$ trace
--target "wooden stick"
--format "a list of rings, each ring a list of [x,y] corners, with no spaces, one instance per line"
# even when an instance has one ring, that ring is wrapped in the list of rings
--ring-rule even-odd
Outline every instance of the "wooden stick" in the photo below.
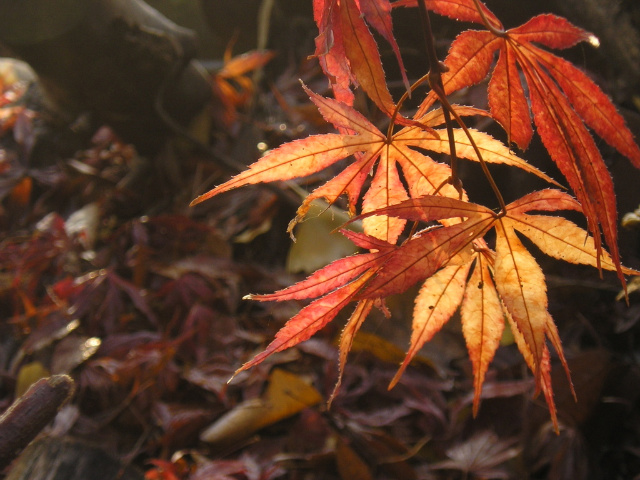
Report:
[[[41,379],[36,382],[19,398],[10,406],[0,418],[0,470],[10,464],[18,455],[56,415],[59,410],[71,397],[74,391],[74,381],[67,375],[55,375],[50,377]]]

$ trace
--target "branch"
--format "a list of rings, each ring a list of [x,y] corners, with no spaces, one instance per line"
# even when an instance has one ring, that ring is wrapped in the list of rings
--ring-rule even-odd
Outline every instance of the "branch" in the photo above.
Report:
[[[8,408],[0,418],[0,471],[10,464],[18,455],[56,415],[59,410],[70,398],[73,394],[74,388],[74,381],[67,375],[55,375],[48,378],[41,379],[33,384],[29,389]]]

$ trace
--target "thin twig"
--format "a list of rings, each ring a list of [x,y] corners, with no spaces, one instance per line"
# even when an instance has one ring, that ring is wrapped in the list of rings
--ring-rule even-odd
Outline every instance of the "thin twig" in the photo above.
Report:
[[[489,183],[492,190],[498,201],[501,212],[497,215],[501,216],[506,213],[506,205],[500,191],[491,174],[471,133],[462,119],[453,108],[447,99],[441,75],[448,70],[445,64],[438,60],[435,48],[435,44],[425,0],[420,0],[418,2],[429,64],[429,70],[428,77],[430,85],[442,106],[449,139],[451,158],[451,175],[447,182],[453,185],[461,196],[462,193],[462,185],[458,176],[456,151],[451,118],[452,116],[465,133],[469,140],[477,156],[483,172]],[[475,1],[483,19],[487,18]]]
[[[428,80],[431,87],[441,101],[444,97],[444,88],[441,74],[447,70],[445,65],[438,60],[435,45],[433,33],[425,0],[420,0],[419,5],[419,9],[424,39],[426,47],[429,66],[428,75]],[[461,198],[463,190],[462,184],[459,178],[457,164],[457,157],[450,112],[447,108],[443,108],[443,112],[449,141],[450,153],[451,176],[449,182],[458,192]]]

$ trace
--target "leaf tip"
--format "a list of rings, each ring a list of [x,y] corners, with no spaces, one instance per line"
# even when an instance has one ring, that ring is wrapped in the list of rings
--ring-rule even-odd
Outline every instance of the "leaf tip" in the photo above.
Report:
[[[594,48],[598,48],[600,47],[600,43],[599,38],[592,34],[589,34],[587,40]]]
[[[198,196],[190,202],[189,207],[192,207],[208,199],[214,195],[213,191],[212,190],[208,192]]]
[[[396,386],[404,372],[408,363],[405,361],[398,370],[390,382],[388,386],[388,390],[392,389]]]
[[[327,410],[330,410],[333,402],[337,395],[339,391],[342,381],[343,372],[343,368],[341,366],[338,378],[335,384],[331,394],[328,400],[327,401]]]
[[[227,379],[226,385],[229,385],[238,375],[256,364],[261,362],[256,362],[254,357],[254,359],[253,360],[246,362],[234,372],[228,380]]]

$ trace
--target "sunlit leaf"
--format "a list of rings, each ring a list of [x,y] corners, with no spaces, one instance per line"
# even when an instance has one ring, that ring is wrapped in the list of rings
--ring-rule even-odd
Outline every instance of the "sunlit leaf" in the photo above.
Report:
[[[608,245],[621,282],[625,282],[621,268],[617,244],[617,214],[612,182],[603,160],[585,124],[639,167],[640,151],[624,121],[611,102],[587,76],[570,63],[535,46],[533,42],[552,48],[567,48],[584,41],[597,45],[597,40],[593,35],[573,25],[563,18],[545,14],[534,17],[522,26],[505,31],[490,20],[494,31],[467,31],[460,34],[453,43],[445,62],[449,69],[443,76],[445,91],[449,93],[480,82],[487,76],[492,66],[494,53],[499,52],[498,61],[492,73],[489,85],[489,103],[492,115],[506,130],[510,140],[525,150],[529,144],[533,133],[529,119],[530,109],[538,132],[544,144],[581,203],[596,245],[597,255],[601,255],[600,228]],[[432,92],[418,113],[423,115],[433,100]],[[530,101],[530,108],[522,83],[525,79]]]
[[[300,376],[280,369],[274,369],[269,377],[267,389],[262,397],[242,402],[224,415],[203,431],[200,436],[201,440],[218,446],[228,445],[246,438],[260,429],[296,414],[305,408],[312,406],[320,402],[322,398],[318,391]]]
[[[408,365],[424,344],[434,336],[452,316],[458,308],[463,296],[470,264],[454,265],[445,267],[432,276],[423,284],[415,301],[410,348],[400,368],[390,383],[390,388],[394,386]]]
[[[525,248],[515,233],[501,222],[496,222],[497,233],[495,269],[496,286],[501,298],[514,321],[533,357],[534,372],[538,382],[540,373],[537,367],[542,363],[547,317],[547,307],[546,284],[544,276],[541,269],[533,257]]]
[[[286,325],[278,331],[274,340],[269,344],[265,350],[243,365],[235,374],[247,369],[261,362],[271,354],[292,347],[309,338],[335,318],[338,313],[348,304],[371,276],[373,272],[367,272],[357,279],[347,284],[319,299],[314,301],[304,308],[296,315],[288,321]]]
[[[469,279],[461,309],[462,328],[473,369],[474,383],[474,389],[473,412],[477,414],[479,406],[481,391],[487,369],[495,354],[500,342],[504,328],[504,317],[500,300],[490,273],[487,260],[482,253],[478,253],[472,273]]]

